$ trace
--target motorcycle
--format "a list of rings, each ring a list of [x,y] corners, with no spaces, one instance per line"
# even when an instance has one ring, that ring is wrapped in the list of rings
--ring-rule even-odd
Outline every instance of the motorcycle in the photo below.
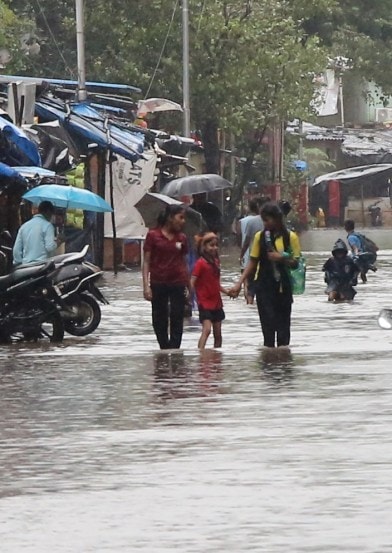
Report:
[[[64,326],[63,321],[55,303],[57,294],[51,282],[50,275],[55,265],[51,262],[44,262],[18,268],[4,276],[0,277],[0,343],[9,343],[15,340],[28,340],[37,341],[42,338],[47,338],[52,342],[62,342],[64,335]]]
[[[85,260],[88,249],[88,245],[80,252],[61,255],[50,258],[56,267],[51,276],[54,287],[58,295],[57,299],[60,307],[60,313],[63,319],[65,331],[74,336],[84,336],[94,332],[101,322],[101,310],[98,302],[105,304],[109,303],[97,287],[95,283],[103,274],[99,267]]]

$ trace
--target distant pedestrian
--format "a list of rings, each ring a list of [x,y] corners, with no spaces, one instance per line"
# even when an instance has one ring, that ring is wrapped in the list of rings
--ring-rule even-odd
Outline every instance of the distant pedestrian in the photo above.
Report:
[[[347,239],[355,262],[359,270],[361,279],[364,284],[367,282],[367,274],[369,270],[376,271],[375,263],[377,259],[377,254],[378,248],[376,244],[366,236],[355,231],[355,222],[349,219],[344,222],[344,227],[347,233]]]
[[[193,200],[191,208],[199,212],[202,216],[206,225],[208,230],[217,234],[222,232],[223,228],[223,217],[221,212],[217,206],[211,202],[208,202],[206,193],[199,193],[192,196]]]
[[[157,228],[150,230],[147,235],[144,248],[143,278],[144,298],[152,303],[152,318],[153,326],[159,345],[161,349],[180,349],[182,338],[184,313],[187,293],[190,283],[186,260],[188,249],[186,236],[182,233],[185,223],[185,208],[181,205],[168,205],[163,213],[159,216]]]
[[[61,242],[61,238],[55,239],[55,229],[51,221],[55,211],[53,204],[48,201],[43,201],[39,206],[38,213],[31,219],[22,225],[19,230],[16,239],[13,250],[14,265],[26,264],[34,262],[44,261],[55,254],[55,251]]]
[[[199,349],[204,349],[212,329],[214,338],[214,347],[218,348],[222,346],[222,339],[221,328],[222,322],[225,318],[221,293],[229,295],[229,291],[221,286],[220,277],[220,264],[218,252],[218,238],[216,233],[208,232],[202,236],[196,238],[199,257],[192,272],[191,283],[191,290],[195,289],[199,312],[199,318],[202,325],[202,333],[198,345]]]
[[[284,215],[276,203],[266,203],[261,210],[261,215],[264,225],[264,230],[256,234],[250,254],[250,260],[239,281],[229,292],[238,296],[242,284],[250,274],[256,272],[256,298],[263,335],[265,347],[286,346],[290,344],[291,313],[293,300],[293,294],[292,285],[288,269],[298,267],[298,260],[301,254],[298,236],[293,231],[288,231],[284,223]]]
[[[243,271],[249,262],[250,256],[250,250],[256,233],[263,230],[263,223],[260,214],[261,206],[271,200],[268,198],[257,198],[249,201],[248,210],[249,208],[249,214],[240,220],[241,238],[241,246],[240,259],[241,271]],[[249,276],[244,283],[244,293],[247,304],[253,304],[255,295],[255,287],[254,274]]]
[[[325,274],[325,281],[327,284],[326,294],[328,295],[328,301],[352,301],[357,293],[354,287],[357,285],[358,270],[352,258],[348,254],[348,250],[343,240],[338,239],[335,244],[332,250],[332,256],[327,260],[322,269]]]

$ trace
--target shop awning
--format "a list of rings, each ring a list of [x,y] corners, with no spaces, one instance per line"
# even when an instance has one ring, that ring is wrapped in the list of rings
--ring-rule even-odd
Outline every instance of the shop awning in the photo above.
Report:
[[[375,175],[382,175],[384,176],[390,174],[392,177],[392,164],[378,164],[374,165],[370,165],[354,167],[349,168],[337,171],[322,175],[316,178],[313,186],[316,186],[328,181],[334,180],[343,181],[352,181],[356,179],[360,179],[374,176]]]
[[[144,135],[141,133],[135,133],[121,127],[106,119],[97,111],[87,104],[76,104],[71,107],[69,112],[63,110],[67,108],[56,102],[41,101],[36,103],[36,112],[43,120],[48,121],[59,120],[67,131],[72,135],[76,135],[83,140],[87,144],[95,144],[100,147],[108,149],[114,153],[118,154],[131,161],[136,161],[142,157],[144,149]]]

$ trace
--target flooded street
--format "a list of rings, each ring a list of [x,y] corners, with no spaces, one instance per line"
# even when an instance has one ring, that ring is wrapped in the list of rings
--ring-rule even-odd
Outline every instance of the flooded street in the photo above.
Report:
[[[308,292],[295,300],[291,353],[268,354],[261,349],[262,338],[256,307],[246,306],[242,299],[226,301],[222,351],[197,352],[199,325],[196,318],[186,323],[182,352],[160,353],[151,328],[150,306],[141,297],[140,274],[129,270],[115,277],[108,273],[101,288],[111,303],[103,309],[102,323],[97,332],[86,338],[67,337],[62,345],[3,345],[0,351],[0,540],[2,553],[110,553],[125,552],[238,553],[247,551],[272,553],[321,552],[379,553],[391,551],[390,513],[392,509],[392,333],[378,329],[377,314],[382,307],[392,307],[392,251],[381,251],[378,271],[366,285],[359,285],[355,304],[327,304],[320,267],[328,254],[308,254]],[[223,256],[223,283],[231,283],[238,273],[232,257]]]

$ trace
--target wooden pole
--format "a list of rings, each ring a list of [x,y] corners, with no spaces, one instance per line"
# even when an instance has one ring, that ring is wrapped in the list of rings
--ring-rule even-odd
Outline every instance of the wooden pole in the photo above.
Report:
[[[115,215],[114,204],[114,195],[113,172],[113,168],[112,163],[113,163],[110,151],[108,151],[108,156],[109,178],[110,202],[113,211],[111,212],[112,232],[113,236],[112,240],[113,254],[113,271],[116,276],[118,272],[116,249],[117,238],[116,229]]]

